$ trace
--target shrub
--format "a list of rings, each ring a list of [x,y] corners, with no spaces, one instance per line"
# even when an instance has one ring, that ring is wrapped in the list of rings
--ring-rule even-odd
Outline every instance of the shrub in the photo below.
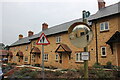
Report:
[[[111,71],[105,71],[102,69],[98,69],[100,70],[97,70],[96,74],[97,78],[113,78],[114,76],[113,77],[113,72]]]
[[[42,66],[40,64],[35,64],[34,66],[38,67]]]
[[[95,63],[93,66],[93,68],[102,68],[101,64],[99,63]]]
[[[114,78],[113,72],[111,71],[106,71],[101,68],[102,69],[93,69],[89,71],[89,74],[93,74],[94,76],[94,78]]]
[[[107,62],[105,67],[109,69],[112,69],[113,67],[112,63],[110,61],[108,62]]]
[[[20,69],[19,71],[17,71],[12,75],[10,76],[13,78],[35,78],[37,75],[38,74],[37,71],[33,71],[28,68],[24,68]]]

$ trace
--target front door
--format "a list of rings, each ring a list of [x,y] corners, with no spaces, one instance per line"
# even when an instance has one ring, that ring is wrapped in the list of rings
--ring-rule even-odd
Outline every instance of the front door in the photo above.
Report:
[[[118,66],[120,66],[120,44],[117,44],[117,48],[118,60]]]
[[[67,53],[63,53],[62,56],[62,62],[63,60],[62,64],[63,68],[68,68],[69,64],[68,66],[69,59],[69,55]]]

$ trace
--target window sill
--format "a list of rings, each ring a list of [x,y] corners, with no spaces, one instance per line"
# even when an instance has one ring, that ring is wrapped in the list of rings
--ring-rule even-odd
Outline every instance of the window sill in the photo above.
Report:
[[[75,63],[83,63],[85,61],[75,61]]]
[[[56,44],[60,44],[60,42],[56,42]]]
[[[107,32],[109,32],[109,30],[102,30],[104,31],[100,31],[100,33]]]
[[[103,55],[102,54],[101,58],[106,58],[106,54],[105,56]]]
[[[48,60],[44,60],[44,62],[48,62]]]
[[[57,62],[60,60],[55,60]]]

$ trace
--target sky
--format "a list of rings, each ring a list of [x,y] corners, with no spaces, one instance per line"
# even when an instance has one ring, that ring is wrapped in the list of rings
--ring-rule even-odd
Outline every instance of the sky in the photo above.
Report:
[[[90,11],[91,14],[95,14],[97,12],[98,8],[97,0],[0,0],[0,42],[2,42],[6,45],[10,45],[16,41],[18,40],[18,35],[21,34],[25,37],[27,37],[28,33],[30,30],[34,32],[34,34],[36,34],[40,32],[42,28],[41,26],[44,22],[48,24],[50,28],[56,25],[71,21],[77,19],[81,18],[82,16],[82,12],[83,10]],[[120,0],[103,0],[106,2],[106,6],[108,6],[112,4],[114,4],[120,1]]]

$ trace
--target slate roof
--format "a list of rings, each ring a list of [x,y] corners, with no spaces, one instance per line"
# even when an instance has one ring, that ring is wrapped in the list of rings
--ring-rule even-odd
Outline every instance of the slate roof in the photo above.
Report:
[[[80,22],[83,20],[81,19],[78,19],[68,22],[58,25],[51,27],[43,31],[45,34],[47,36],[55,34],[62,32],[66,32],[71,25],[76,22]],[[19,40],[18,40],[14,43],[10,45],[10,47],[22,44],[26,44],[30,43],[32,39],[34,39],[39,38],[41,33],[43,32],[41,30],[41,32],[32,36],[23,38]]]
[[[94,14],[89,17],[88,20],[90,21],[98,19],[112,15],[120,13],[120,2],[117,3],[112,5],[111,5],[99,10],[100,11],[96,11],[98,12]]]

